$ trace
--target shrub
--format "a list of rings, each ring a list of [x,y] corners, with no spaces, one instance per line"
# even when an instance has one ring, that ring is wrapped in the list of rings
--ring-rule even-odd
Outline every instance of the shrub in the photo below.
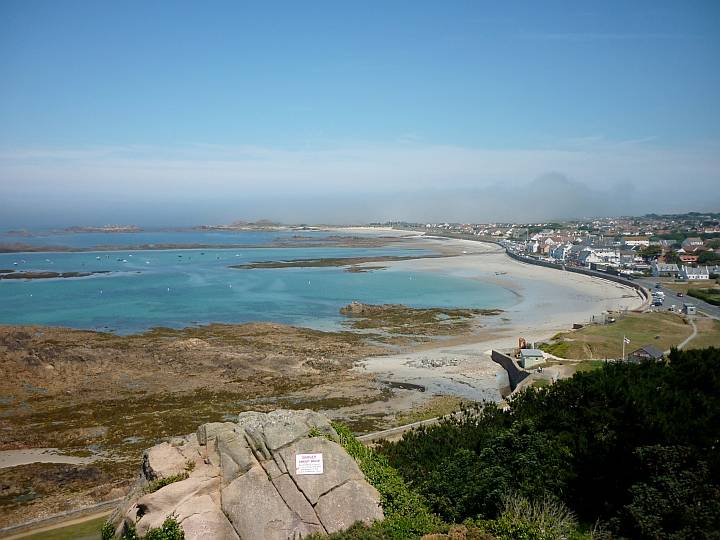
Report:
[[[554,356],[564,358],[568,355],[569,349],[569,343],[562,341],[556,341],[558,342],[546,343],[542,343],[537,347],[541,350],[550,354]]]
[[[704,538],[704,531],[720,531],[720,485],[712,480],[707,463],[695,455],[689,448],[674,446],[654,446],[636,449],[636,453],[639,463],[639,467],[647,473],[644,480],[633,485],[630,489],[632,500],[626,507],[631,523],[638,537],[647,538]]]
[[[542,389],[519,392],[504,412],[493,406],[468,410],[463,415],[408,433],[399,442],[382,444],[381,451],[410,487],[427,501],[430,509],[449,521],[477,518],[487,531],[501,538],[537,538],[543,531],[534,520],[518,519],[501,502],[505,493],[514,493],[537,507],[550,493],[570,507],[585,523],[601,522],[607,525],[607,534],[635,538],[715,538],[720,512],[720,413],[720,349],[672,351],[666,363],[611,363]],[[602,531],[595,531],[592,537],[603,538]]]
[[[163,478],[158,479],[151,482],[145,487],[144,491],[146,494],[153,493],[165,486],[176,482],[184,480],[188,478],[188,472],[184,472],[178,474]]]
[[[687,291],[688,296],[691,296],[705,301],[711,304],[720,306],[720,290],[707,288],[692,288]]]
[[[442,521],[429,511],[426,504],[418,494],[410,489],[399,473],[389,463],[386,457],[360,443],[346,426],[336,423],[332,424],[339,436],[341,445],[354,459],[370,484],[378,490],[385,517],[384,521],[374,525],[371,534],[380,534],[379,538],[387,538],[398,539],[411,538],[435,531],[442,527]]]
[[[175,515],[171,515],[165,519],[161,527],[149,529],[147,533],[141,538],[137,533],[136,527],[132,525],[126,526],[121,540],[184,540],[184,532]],[[114,528],[107,521],[102,530],[102,540],[109,540],[113,538],[115,533]],[[105,536],[107,530],[112,536]]]
[[[112,540],[115,536],[115,527],[107,520],[103,525],[101,529],[101,540]]]
[[[175,516],[170,516],[163,522],[162,527],[150,529],[143,538],[143,540],[184,540],[184,532],[177,520]]]

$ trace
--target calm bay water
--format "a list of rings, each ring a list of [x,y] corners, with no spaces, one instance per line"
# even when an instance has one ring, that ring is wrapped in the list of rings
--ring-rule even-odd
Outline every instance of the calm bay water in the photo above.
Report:
[[[232,269],[230,265],[256,261],[379,255],[409,255],[430,253],[424,250],[389,248],[328,248],[266,248],[135,251],[0,254],[0,267],[24,271],[34,270],[69,271],[111,271],[86,278],[0,281],[0,324],[38,324],[113,331],[124,334],[137,332],[158,326],[181,327],[218,322],[271,321],[320,328],[338,328],[343,319],[337,311],[352,300],[370,303],[401,303],[417,307],[506,307],[515,302],[513,295],[501,287],[437,273],[388,270],[358,273],[345,272],[342,268]],[[73,234],[56,245],[89,246],[113,242],[118,245],[149,243],[135,235],[144,233],[100,234],[101,240],[96,241],[97,234]],[[192,240],[179,238],[183,233],[157,233],[153,243],[229,243],[223,234],[192,232]],[[232,233],[233,243],[263,244],[281,236],[276,233],[254,233]]]
[[[152,244],[183,244],[228,245],[232,244],[255,245],[265,244],[275,241],[288,240],[297,235],[321,239],[338,233],[323,231],[290,230],[286,231],[210,231],[188,230],[169,231],[159,230],[144,230],[139,232],[115,233],[92,232],[84,233],[58,232],[37,232],[30,235],[7,233],[0,233],[0,243],[19,243],[37,246],[63,246],[85,248],[102,245],[107,246],[147,245]]]

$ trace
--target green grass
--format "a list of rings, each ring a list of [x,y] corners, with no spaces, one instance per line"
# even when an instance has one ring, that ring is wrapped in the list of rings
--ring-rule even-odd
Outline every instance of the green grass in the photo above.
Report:
[[[604,360],[591,360],[575,364],[575,372],[586,372],[593,371],[600,368],[605,364]]]
[[[697,318],[696,323],[698,330],[697,336],[687,344],[686,349],[696,349],[708,347],[715,347],[720,348],[720,321],[707,318]]]
[[[100,540],[101,536],[100,531],[107,517],[100,517],[80,523],[46,531],[32,534],[23,538],[23,540]]]
[[[548,344],[542,344],[542,349],[563,358],[582,360],[613,358],[620,358],[622,354],[622,341],[624,335],[632,342],[626,346],[626,354],[644,345],[653,345],[665,351],[681,342],[692,333],[692,329],[680,315],[666,312],[654,312],[652,313],[628,313],[619,318],[615,323],[605,325],[595,324],[586,326],[579,330],[559,334]]]
[[[419,407],[406,413],[400,414],[396,417],[396,425],[402,425],[421,421],[444,416],[460,410],[467,400],[453,396],[437,396],[432,398],[426,403]]]
[[[340,443],[350,456],[354,458],[369,483],[379,491],[385,519],[373,525],[373,529],[379,530],[389,538],[412,538],[436,531],[443,526],[442,521],[428,509],[421,497],[407,485],[398,471],[389,464],[387,457],[360,443],[346,426],[336,423],[332,424],[340,438]]]
[[[144,491],[146,494],[153,493],[166,486],[170,484],[184,480],[188,478],[188,473],[186,472],[152,481],[145,487]]]
[[[700,288],[692,288],[687,291],[688,296],[691,296],[702,300],[713,305],[720,306],[720,289]]]
[[[539,349],[550,354],[556,356],[563,358],[567,357],[569,350],[569,344],[560,340],[559,342],[549,343],[543,343],[539,345]],[[557,339],[558,334],[552,339]]]

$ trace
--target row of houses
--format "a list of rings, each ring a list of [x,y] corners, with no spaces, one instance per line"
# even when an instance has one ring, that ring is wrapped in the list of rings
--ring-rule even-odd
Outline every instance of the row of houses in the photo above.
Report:
[[[709,280],[711,275],[716,275],[720,274],[720,265],[712,266],[703,266],[693,267],[685,265],[681,265],[662,263],[655,261],[651,266],[653,276],[658,277],[668,277],[681,278],[688,281],[695,280]]]

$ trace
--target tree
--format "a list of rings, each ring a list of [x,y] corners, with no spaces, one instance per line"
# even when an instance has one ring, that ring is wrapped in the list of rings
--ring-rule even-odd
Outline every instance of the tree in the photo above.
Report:
[[[711,477],[707,463],[698,458],[697,453],[686,446],[657,446],[638,448],[636,454],[640,467],[647,476],[644,480],[633,485],[630,489],[632,500],[626,507],[630,521],[630,527],[634,528],[637,537],[651,539],[720,538],[720,486]]]
[[[698,260],[698,264],[711,264],[720,262],[720,255],[710,250],[706,250],[708,251],[703,251],[699,253]]]
[[[653,259],[659,256],[662,252],[661,246],[657,245],[652,245],[641,248],[637,253],[646,260]]]

